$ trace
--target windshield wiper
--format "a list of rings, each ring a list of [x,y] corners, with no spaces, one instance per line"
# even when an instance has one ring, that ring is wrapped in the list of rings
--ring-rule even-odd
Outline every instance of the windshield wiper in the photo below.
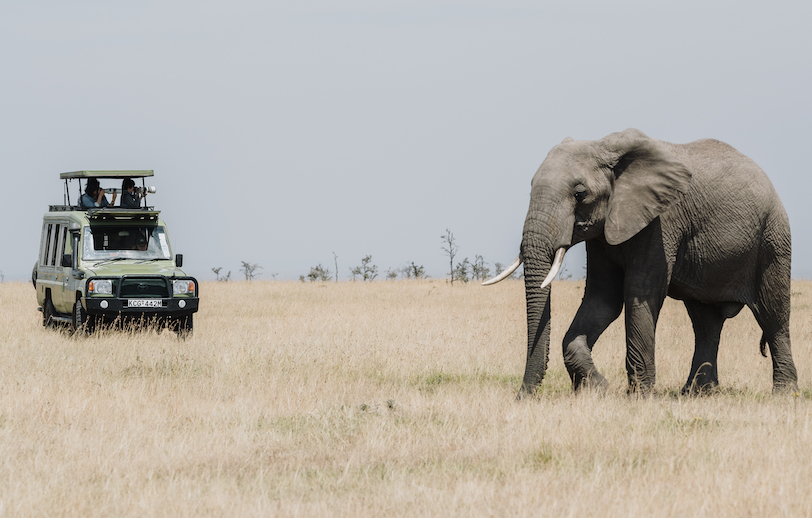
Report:
[[[100,262],[95,264],[94,267],[97,267],[104,264],[111,262],[129,259],[130,258],[122,257],[116,257],[118,258],[113,258],[106,260]]]
[[[142,264],[146,262],[169,260],[172,260],[167,258],[162,258],[158,257],[160,258],[155,258],[145,259],[141,260],[134,264]]]

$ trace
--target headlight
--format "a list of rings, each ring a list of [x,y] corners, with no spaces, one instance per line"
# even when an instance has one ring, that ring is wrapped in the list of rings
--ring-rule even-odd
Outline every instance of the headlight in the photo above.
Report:
[[[89,283],[88,288],[90,293],[97,294],[112,294],[112,280],[94,280]]]
[[[174,280],[173,283],[173,295],[186,294],[190,294],[194,295],[195,291],[195,284],[193,281],[183,280]]]

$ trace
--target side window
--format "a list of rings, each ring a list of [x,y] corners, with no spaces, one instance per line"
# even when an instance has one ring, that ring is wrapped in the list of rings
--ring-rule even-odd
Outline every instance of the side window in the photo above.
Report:
[[[43,253],[40,262],[41,265],[45,266],[48,264],[48,260],[50,256],[49,252],[51,251],[52,229],[53,225],[49,223],[45,229],[45,240],[43,246]]]
[[[63,254],[72,254],[72,249],[71,236],[72,235],[68,234],[68,230],[67,226],[63,226],[63,237],[64,245]]]
[[[50,259],[49,266],[55,266],[59,265],[61,261],[57,260],[57,255],[59,251],[61,242],[60,224],[56,224],[53,234],[53,241],[51,246],[52,252]]]
[[[62,257],[65,253],[69,253],[69,245],[67,239],[67,224],[62,224],[61,228],[61,232],[59,236],[59,246],[57,247],[58,253],[56,259],[55,265],[61,267],[62,265]]]

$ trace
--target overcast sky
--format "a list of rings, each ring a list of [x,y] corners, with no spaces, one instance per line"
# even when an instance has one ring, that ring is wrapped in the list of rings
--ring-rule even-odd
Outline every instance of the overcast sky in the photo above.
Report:
[[[319,263],[334,270],[333,253],[337,254],[341,280],[369,253],[382,272],[415,261],[436,278],[448,275],[440,237],[448,227],[458,240],[460,258],[482,254],[486,261],[508,263],[517,255],[532,176],[551,148],[566,137],[592,140],[633,126],[656,138],[680,144],[709,136],[727,142],[755,160],[769,174],[788,210],[793,230],[793,277],[812,277],[809,204],[812,119],[812,3],[773,1],[756,7],[740,1],[607,1],[531,2],[378,1],[312,2],[227,1],[47,2],[3,2],[0,14],[0,131],[4,199],[0,207],[10,238],[0,249],[0,268],[6,281],[27,279],[37,256],[42,215],[48,204],[62,203],[61,172],[88,169],[154,169],[158,194],[150,198],[167,221],[174,251],[185,255],[185,270],[202,280],[213,279],[212,266],[239,277],[240,260],[262,265],[263,278],[294,279]],[[574,254],[569,269],[580,275],[583,252]]]

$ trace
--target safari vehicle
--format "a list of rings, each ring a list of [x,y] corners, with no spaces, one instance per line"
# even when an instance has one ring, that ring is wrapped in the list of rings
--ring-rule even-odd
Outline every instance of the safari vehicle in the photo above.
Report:
[[[145,193],[144,179],[153,176],[153,171],[76,171],[59,175],[65,182],[64,205],[50,205],[43,219],[40,250],[33,277],[44,325],[69,324],[74,331],[92,332],[98,323],[125,322],[172,328],[180,335],[187,335],[193,331],[193,315],[198,309],[198,281],[182,272],[182,255],[173,255],[166,225],[160,218],[160,211],[146,205],[146,197],[138,208],[107,207],[86,209],[81,206],[82,183],[93,177],[102,183],[120,183],[123,178],[140,179]],[[72,205],[69,184],[72,180],[79,183],[79,198]],[[104,189],[108,194],[115,189]]]

